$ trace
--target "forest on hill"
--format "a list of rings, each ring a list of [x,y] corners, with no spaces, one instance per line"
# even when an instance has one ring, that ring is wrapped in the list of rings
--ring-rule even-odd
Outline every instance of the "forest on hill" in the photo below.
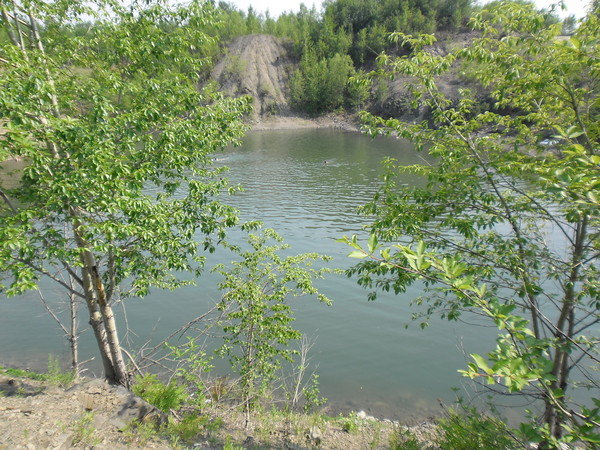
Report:
[[[194,53],[205,62],[197,70],[199,84],[207,84],[212,78],[214,67],[228,55],[229,47],[236,38],[259,34],[269,35],[278,39],[277,47],[285,47],[285,76],[279,75],[281,86],[274,87],[278,97],[285,95],[288,104],[294,111],[315,116],[335,111],[348,110],[356,111],[365,108],[382,115],[395,116],[401,115],[406,106],[398,98],[391,100],[391,95],[396,89],[388,83],[380,82],[374,86],[364,81],[364,75],[377,67],[377,57],[383,53],[397,56],[410,53],[412,49],[389,39],[392,32],[408,34],[432,33],[441,37],[445,43],[462,42],[469,39],[468,19],[483,8],[471,0],[447,0],[328,0],[320,10],[301,5],[299,11],[285,13],[273,19],[268,12],[258,12],[251,7],[246,12],[225,1],[207,3],[212,19],[200,25],[207,39],[195,46]],[[41,34],[56,35],[90,42],[96,33],[101,31],[93,21],[79,22],[69,23],[44,23],[40,28]],[[539,10],[548,25],[560,22],[559,18],[552,10]],[[563,33],[570,34],[575,26],[575,17],[571,16],[563,20]],[[258,105],[258,114],[284,112],[277,108]],[[229,63],[231,71],[243,72],[244,66],[235,60]],[[240,87],[238,94],[248,93],[257,99],[261,92],[249,92]],[[161,25],[167,31],[173,29],[174,25],[165,20]],[[0,42],[8,42],[8,35],[1,34]],[[51,38],[55,45],[60,45],[61,39]]]
[[[273,19],[268,12],[261,14],[250,7],[247,11],[243,11],[224,1],[219,2],[217,9],[221,23],[215,32],[224,45],[241,36],[256,34],[268,34],[279,38],[288,45],[290,58],[298,63],[290,72],[288,88],[290,104],[297,111],[317,115],[342,109],[350,110],[361,109],[368,106],[377,113],[391,115],[401,114],[402,106],[388,101],[392,87],[383,82],[375,86],[360,81],[365,74],[377,66],[376,59],[383,52],[394,55],[409,54],[412,49],[391,40],[390,36],[394,31],[408,34],[433,33],[450,42],[466,40],[458,36],[469,31],[468,24],[470,16],[484,8],[469,0],[452,1],[448,0],[328,0],[321,10],[301,5],[299,11],[285,13]],[[548,25],[560,22],[559,17],[550,10],[539,10]],[[571,33],[575,24],[575,19],[572,15],[563,21],[563,33]]]

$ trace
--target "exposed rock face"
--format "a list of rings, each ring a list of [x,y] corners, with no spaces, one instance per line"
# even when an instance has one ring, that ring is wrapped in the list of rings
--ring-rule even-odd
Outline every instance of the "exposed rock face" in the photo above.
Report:
[[[232,96],[251,95],[254,99],[254,110],[251,117],[255,120],[272,114],[285,115],[290,111],[287,99],[288,93],[288,82],[293,66],[288,54],[281,40],[269,35],[249,35],[236,38],[229,46],[225,56],[214,68],[212,76],[220,85],[223,92]]]

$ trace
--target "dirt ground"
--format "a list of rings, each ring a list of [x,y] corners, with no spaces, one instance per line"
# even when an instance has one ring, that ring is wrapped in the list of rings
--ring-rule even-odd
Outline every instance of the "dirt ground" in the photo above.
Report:
[[[381,449],[390,448],[391,438],[406,435],[408,429],[390,421],[380,421],[361,413],[348,418],[328,418],[321,414],[305,415],[301,414],[289,415],[268,412],[254,415],[246,428],[244,416],[236,409],[226,405],[208,406],[202,412],[210,423],[220,425],[206,428],[192,435],[188,442],[177,441],[148,430],[153,429],[147,426],[137,429],[131,426],[132,420],[143,424],[166,423],[167,419],[164,414],[123,388],[110,386],[98,379],[86,379],[68,387],[58,387],[45,382],[7,376],[0,373],[0,450],[93,448],[98,449],[151,449],[184,448],[220,449],[227,445],[248,449],[258,448],[295,449]],[[435,433],[434,425],[426,424],[409,430],[412,434],[424,442]],[[177,421],[172,415],[168,420]]]

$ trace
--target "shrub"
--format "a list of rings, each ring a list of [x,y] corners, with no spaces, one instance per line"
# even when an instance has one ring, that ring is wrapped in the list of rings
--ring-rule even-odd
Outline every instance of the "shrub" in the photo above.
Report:
[[[149,403],[161,410],[167,412],[172,409],[176,410],[180,408],[182,404],[186,401],[187,395],[183,386],[179,386],[175,383],[171,382],[166,385],[159,380],[156,375],[151,374],[143,377],[137,376],[132,391]]]

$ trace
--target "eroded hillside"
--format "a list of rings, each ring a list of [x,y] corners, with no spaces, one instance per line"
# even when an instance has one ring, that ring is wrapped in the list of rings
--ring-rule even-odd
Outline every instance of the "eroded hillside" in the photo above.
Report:
[[[289,77],[293,67],[287,51],[280,40],[270,35],[246,35],[236,39],[228,46],[225,57],[215,66],[212,76],[220,85],[223,92],[232,96],[251,95],[254,99],[253,119],[272,114],[285,114],[289,112],[288,97],[287,89]]]

